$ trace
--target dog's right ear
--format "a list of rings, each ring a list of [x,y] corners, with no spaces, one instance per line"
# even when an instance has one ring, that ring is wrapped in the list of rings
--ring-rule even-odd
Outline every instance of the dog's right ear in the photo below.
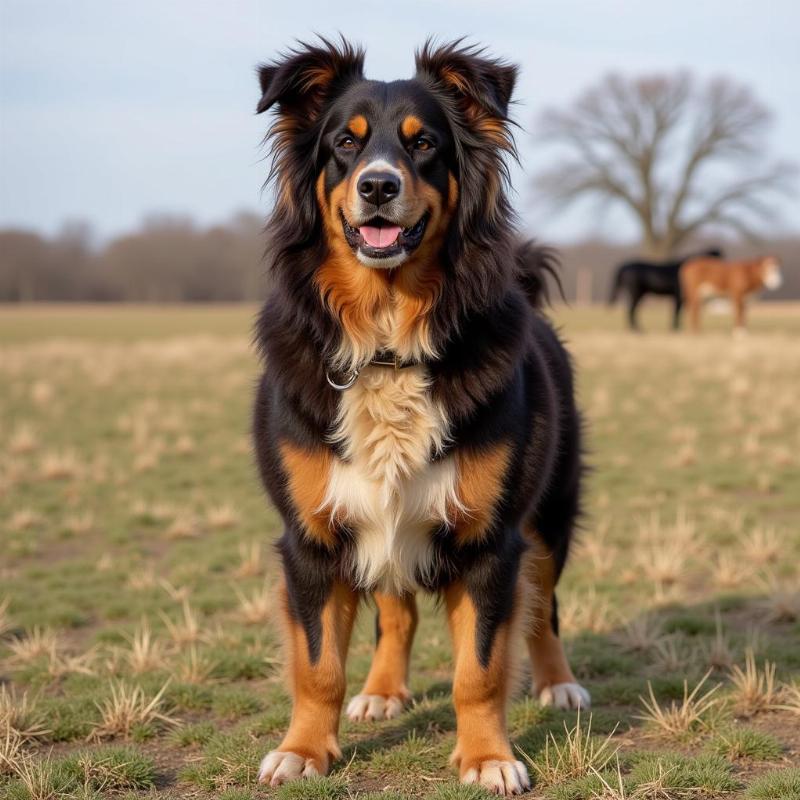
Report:
[[[320,37],[320,43],[313,45],[302,43],[274,62],[259,66],[258,74],[262,95],[255,112],[260,114],[277,104],[281,114],[311,123],[317,120],[326,101],[339,92],[352,81],[363,78],[364,50],[359,47],[355,47],[342,38],[337,44]]]

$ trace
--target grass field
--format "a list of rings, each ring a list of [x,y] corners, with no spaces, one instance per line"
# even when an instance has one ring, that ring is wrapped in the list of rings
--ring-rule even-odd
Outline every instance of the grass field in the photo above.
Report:
[[[259,488],[248,440],[250,401],[257,367],[248,339],[254,308],[43,308],[0,309],[0,797],[21,800],[106,797],[199,798],[422,798],[477,800],[482,792],[459,787],[446,760],[455,740],[450,697],[450,649],[441,613],[427,600],[412,662],[413,707],[397,721],[341,725],[344,753],[331,778],[272,791],[254,786],[259,758],[279,742],[290,708],[283,682],[272,592],[278,569],[270,544],[281,526]],[[573,667],[595,698],[591,717],[542,709],[521,691],[509,707],[512,736],[536,783],[532,796],[555,799],[727,797],[800,799],[800,305],[756,306],[749,338],[734,340],[724,331],[730,320],[716,320],[701,337],[665,333],[668,311],[658,305],[644,310],[645,337],[625,333],[620,309],[559,310],[556,314],[578,365],[580,399],[588,419],[591,464],[585,530],[559,591],[563,628]],[[364,608],[351,649],[348,693],[357,691],[370,663],[373,619]]]

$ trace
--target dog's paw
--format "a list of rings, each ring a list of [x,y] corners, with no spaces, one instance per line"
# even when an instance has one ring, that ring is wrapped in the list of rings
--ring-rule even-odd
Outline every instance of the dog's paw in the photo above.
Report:
[[[404,710],[405,702],[402,697],[395,695],[358,694],[351,699],[346,710],[346,714],[351,721],[375,721],[392,719],[400,715]]]
[[[589,692],[578,683],[568,682],[546,686],[539,694],[539,703],[544,706],[552,706],[558,709],[588,709],[591,705],[591,698]]]
[[[262,760],[259,771],[258,782],[275,787],[298,779],[319,776],[320,772],[312,759],[303,756],[290,751],[272,751]]]
[[[463,784],[477,784],[492,793],[503,796],[510,796],[520,794],[530,789],[530,780],[525,766],[519,761],[488,760],[480,762],[477,766],[467,769],[460,778]]]

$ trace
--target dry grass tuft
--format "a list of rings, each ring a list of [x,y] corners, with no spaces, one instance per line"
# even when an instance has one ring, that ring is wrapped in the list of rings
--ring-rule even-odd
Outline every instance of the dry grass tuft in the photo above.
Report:
[[[8,644],[11,654],[11,660],[16,663],[26,664],[42,657],[52,658],[57,651],[59,646],[58,638],[55,632],[48,628],[41,628],[36,626],[26,636],[13,638]]]
[[[174,452],[179,455],[192,455],[196,450],[196,444],[193,438],[187,434],[182,434],[176,441],[174,447]]]
[[[182,611],[182,617],[178,622],[174,622],[166,615],[162,613],[161,616],[173,641],[179,646],[195,643],[204,638],[199,622],[195,613],[191,607],[188,600],[184,598],[181,605]]]
[[[62,653],[55,649],[50,652],[48,662],[48,674],[55,678],[59,678],[71,674],[95,675],[97,671],[95,666],[99,649],[95,646],[85,653],[75,655],[66,653]]]
[[[648,680],[649,698],[639,697],[645,708],[645,713],[636,717],[652,726],[660,732],[672,736],[681,736],[706,726],[708,714],[718,705],[718,698],[713,697],[720,685],[716,685],[706,692],[700,693],[710,674],[708,671],[692,691],[688,691],[688,681],[684,680],[684,694],[681,703],[672,700],[669,707],[662,707],[656,699],[651,685]]]
[[[662,524],[658,515],[654,514],[640,524],[639,536],[642,543],[638,549],[635,562],[640,571],[655,583],[656,596],[659,601],[667,599],[671,592],[686,574],[687,558],[697,551],[697,534],[695,525],[682,510],[677,513],[675,524],[667,527]]]
[[[30,530],[40,525],[43,520],[42,516],[38,513],[30,509],[24,508],[16,511],[11,515],[6,524],[8,529],[15,532]]]
[[[207,654],[198,652],[196,645],[192,644],[189,649],[189,651],[178,663],[175,670],[179,678],[183,681],[187,683],[199,685],[208,682],[212,673],[217,665],[217,661],[211,658]]]
[[[38,445],[38,441],[32,427],[26,424],[21,424],[16,429],[9,440],[8,449],[12,455],[24,455],[35,451]]]
[[[221,529],[229,529],[234,527],[240,520],[240,515],[232,505],[226,504],[210,508],[206,511],[206,521],[209,528],[218,530]]]
[[[45,480],[69,480],[77,478],[81,475],[81,465],[75,453],[71,451],[64,451],[45,454],[40,463],[39,476]]]
[[[595,535],[580,542],[581,558],[586,558],[591,563],[593,574],[600,577],[610,574],[618,558],[618,549],[608,541],[609,522],[607,520],[597,523]]]
[[[129,573],[126,586],[135,591],[139,591],[149,589],[158,585],[158,580],[156,576],[155,571],[151,565]]]
[[[4,724],[0,723],[0,776],[16,774],[19,768],[20,760],[23,755],[23,751],[22,747],[23,741],[15,729],[7,722]]]
[[[37,709],[37,703],[35,699],[30,699],[25,691],[19,696],[14,689],[2,685],[0,689],[0,729],[4,731],[8,729],[23,742],[31,741],[45,736],[50,732],[45,726],[45,717]]]
[[[735,664],[730,671],[730,677],[734,688],[732,694],[737,707],[741,712],[749,716],[772,708],[776,705],[778,698],[778,692],[776,686],[776,665],[765,659],[763,669],[758,668],[753,650],[747,649],[745,656],[745,669]]]
[[[190,590],[187,586],[175,587],[172,583],[165,579],[161,579],[157,582],[174,602],[183,603],[187,600],[190,594]]]
[[[176,517],[166,531],[166,535],[168,539],[178,539],[195,538],[201,535],[201,528],[198,518],[192,512],[183,512]]]
[[[7,633],[12,630],[13,626],[8,610],[10,606],[10,598],[4,598],[0,603],[0,639]]]
[[[75,536],[84,535],[92,531],[94,527],[94,515],[90,512],[85,512],[80,514],[73,514],[65,518],[63,525],[65,531]]]
[[[739,546],[742,554],[748,562],[761,566],[773,563],[778,560],[782,549],[781,542],[774,528],[759,526],[739,538]]]
[[[745,634],[745,649],[750,648],[754,653],[759,654],[765,652],[769,646],[770,642],[770,637],[764,628],[759,625],[751,625],[747,627]]]
[[[720,588],[726,589],[738,587],[752,575],[751,563],[742,558],[740,554],[727,551],[723,551],[716,554],[712,561],[711,567],[714,584]]]
[[[623,631],[618,634],[618,641],[628,650],[635,652],[646,652],[658,646],[664,639],[664,633],[663,624],[659,618],[651,614],[643,614],[625,623]]]
[[[662,638],[654,647],[654,665],[660,670],[666,672],[687,672],[696,666],[696,652],[683,637],[673,634]]]
[[[265,583],[261,588],[254,591],[248,598],[238,587],[233,587],[239,601],[238,617],[247,624],[263,624],[271,620],[273,607],[273,594],[271,588]]]
[[[60,800],[67,795],[61,791],[63,782],[57,779],[56,771],[49,754],[43,759],[38,759],[28,754],[23,753],[17,760],[14,771],[25,792],[24,797],[28,800]]]
[[[777,709],[789,711],[800,716],[800,684],[791,684],[783,687],[780,697],[783,702],[775,706]]]
[[[620,764],[618,754],[617,754],[613,776],[614,784],[610,783],[604,775],[600,771],[593,767],[590,770],[590,774],[594,776],[600,783],[602,788],[598,791],[593,791],[592,800],[633,800],[638,794],[629,794],[625,786],[625,783]]]
[[[164,666],[164,648],[162,643],[154,636],[147,620],[142,620],[141,625],[128,640],[130,644],[130,651],[125,654],[129,666],[133,674],[140,674],[159,669]]]
[[[243,542],[239,544],[240,564],[236,569],[234,573],[237,577],[254,577],[263,573],[265,568],[262,543],[260,539],[253,539],[248,543]]]
[[[775,574],[769,574],[762,580],[762,585],[765,596],[761,604],[765,619],[767,623],[784,622],[793,622],[800,619],[800,593],[797,589],[797,585],[782,581]]]
[[[134,727],[155,725],[164,726],[174,726],[180,724],[177,719],[169,715],[164,708],[163,699],[168,683],[163,686],[155,696],[148,698],[141,687],[130,685],[120,681],[110,683],[110,697],[101,702],[96,703],[101,715],[101,721],[97,723],[88,738],[94,740],[119,736],[129,738]]]
[[[566,595],[560,606],[560,622],[563,626],[565,631],[574,632],[584,631],[599,632],[605,632],[611,627],[613,618],[607,600],[598,596],[596,590],[592,587],[587,591],[580,594],[572,593]]]
[[[575,725],[570,729],[564,721],[565,739],[560,743],[551,732],[548,736],[543,753],[535,759],[520,749],[520,753],[537,776],[537,785],[546,786],[581,777],[590,774],[593,770],[602,771],[618,753],[619,747],[612,742],[616,727],[604,740],[592,735],[592,718],[590,714],[585,730],[581,725],[581,715],[579,710]]]
[[[701,650],[706,666],[712,669],[729,669],[733,662],[733,657],[732,650],[729,638],[723,629],[721,613],[717,610],[715,617],[715,634],[714,638],[701,644]]]

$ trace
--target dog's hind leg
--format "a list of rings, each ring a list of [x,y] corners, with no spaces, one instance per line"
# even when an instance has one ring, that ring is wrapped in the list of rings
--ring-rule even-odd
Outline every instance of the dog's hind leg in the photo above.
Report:
[[[526,537],[530,548],[524,563],[523,576],[532,586],[529,624],[527,642],[531,662],[533,682],[532,690],[541,703],[559,708],[589,708],[591,695],[577,682],[569,664],[559,635],[557,602],[555,592],[558,569],[554,555],[538,533],[529,531]]]
[[[353,697],[347,707],[347,715],[352,721],[389,719],[399,715],[410,698],[410,693],[407,687],[409,661],[412,644],[418,618],[415,596],[409,593],[398,596],[376,592],[374,596],[377,608],[376,627],[376,649],[368,676],[361,693]]]

